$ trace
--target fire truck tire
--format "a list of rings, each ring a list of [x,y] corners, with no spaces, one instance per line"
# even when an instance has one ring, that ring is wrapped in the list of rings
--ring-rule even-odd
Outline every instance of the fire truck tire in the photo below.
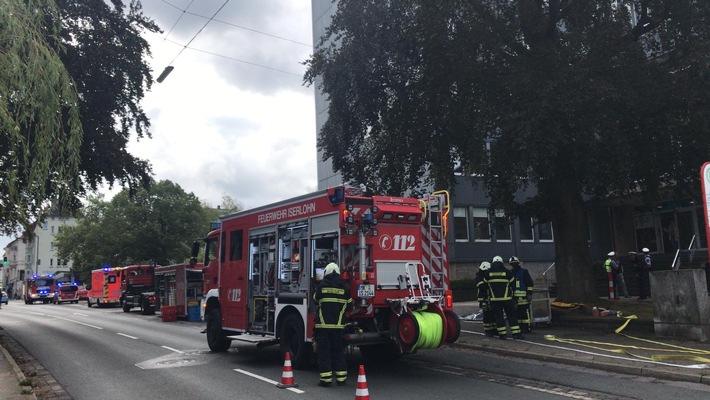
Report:
[[[293,313],[287,316],[281,324],[280,331],[280,351],[281,359],[285,359],[286,352],[290,352],[290,357],[293,368],[298,369],[302,369],[307,368],[309,364],[312,347],[311,343],[306,343],[305,338],[305,331],[303,322],[298,314]]]
[[[123,313],[124,312],[130,312],[131,308],[129,304],[128,305],[126,301],[123,301],[122,306]]]
[[[411,312],[404,312],[399,318],[396,325],[395,334],[400,343],[405,347],[410,348],[417,343],[420,334],[419,323]]]
[[[144,298],[143,300],[142,298],[141,314],[144,315],[154,315],[155,313],[155,309],[150,305],[150,301],[146,298]]]
[[[206,320],[207,331],[206,333],[208,345],[212,352],[222,352],[227,351],[231,344],[231,340],[227,339],[226,335],[222,328],[221,317],[221,310],[217,308],[214,309],[207,315]]]
[[[453,311],[449,310],[444,310],[446,328],[445,333],[446,331],[445,343],[453,343],[459,338],[461,327],[461,323],[457,315]]]

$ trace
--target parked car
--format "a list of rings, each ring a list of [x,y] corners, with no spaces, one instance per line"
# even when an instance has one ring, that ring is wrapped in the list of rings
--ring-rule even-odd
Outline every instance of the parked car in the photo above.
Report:
[[[54,294],[52,302],[55,304],[60,304],[64,302],[77,303],[79,302],[78,287],[77,285],[65,284],[58,287]]]
[[[0,303],[5,303],[3,304],[7,305],[9,300],[8,295],[6,291],[2,291],[1,294]]]

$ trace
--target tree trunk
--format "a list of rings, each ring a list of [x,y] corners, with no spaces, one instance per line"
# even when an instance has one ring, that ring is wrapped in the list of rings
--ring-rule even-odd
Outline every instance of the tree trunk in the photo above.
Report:
[[[554,197],[557,201],[547,204],[553,204],[552,221],[556,253],[555,264],[557,283],[557,300],[565,302],[586,302],[597,299],[597,296],[588,245],[588,215],[584,202],[575,182],[558,176],[554,185]]]

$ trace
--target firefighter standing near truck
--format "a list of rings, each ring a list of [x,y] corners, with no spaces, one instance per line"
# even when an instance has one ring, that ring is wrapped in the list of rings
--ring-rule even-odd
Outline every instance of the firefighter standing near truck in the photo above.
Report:
[[[347,286],[340,276],[340,271],[338,265],[332,262],[325,266],[323,279],[314,293],[313,297],[317,306],[315,330],[315,340],[317,345],[319,376],[319,386],[328,387],[332,385],[334,372],[337,385],[345,385],[347,377],[347,366],[345,358],[343,335],[345,312],[352,300]]]
[[[491,268],[484,275],[484,280],[488,293],[491,308],[495,317],[497,330],[498,335],[500,339],[507,339],[506,316],[511,332],[513,339],[523,339],[517,319],[517,312],[513,298],[514,284],[514,277],[512,272],[505,268],[502,257],[494,256]]]
[[[522,332],[530,333],[532,328],[532,318],[530,306],[532,298],[534,282],[528,270],[522,267],[520,261],[516,256],[512,256],[509,260],[515,280],[515,285],[514,296],[517,307],[517,317]]]
[[[493,337],[497,334],[495,318],[491,309],[488,297],[487,288],[483,280],[485,272],[489,270],[491,266],[488,261],[485,261],[480,264],[479,269],[474,280],[477,288],[477,299],[479,303],[479,306],[483,314],[483,325],[485,336]]]

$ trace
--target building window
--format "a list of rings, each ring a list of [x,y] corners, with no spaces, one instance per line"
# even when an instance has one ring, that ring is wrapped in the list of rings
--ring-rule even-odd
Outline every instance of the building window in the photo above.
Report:
[[[512,236],[511,233],[511,225],[509,220],[506,216],[503,210],[495,210],[495,219],[494,223],[495,225],[495,229],[496,241],[511,241]]]
[[[553,241],[553,234],[551,222],[546,222],[542,223],[538,223],[538,229],[540,242],[548,242]]]
[[[50,258],[50,262],[49,263],[51,268],[53,265],[53,260],[54,259]]]
[[[56,227],[52,226],[51,227],[51,233],[54,234],[55,233],[55,229],[54,228]]]
[[[454,233],[455,241],[460,242],[469,242],[469,234],[467,212],[467,207],[455,207],[453,212],[454,216]]]
[[[519,218],[519,222],[520,238],[521,242],[533,242],[535,238],[534,233],[534,222],[532,217],[528,216],[522,216]]]
[[[474,237],[474,241],[490,241],[491,237],[490,225],[488,215],[487,209],[483,208],[474,208],[473,211]]]

